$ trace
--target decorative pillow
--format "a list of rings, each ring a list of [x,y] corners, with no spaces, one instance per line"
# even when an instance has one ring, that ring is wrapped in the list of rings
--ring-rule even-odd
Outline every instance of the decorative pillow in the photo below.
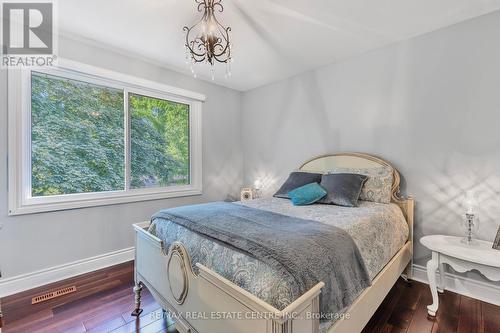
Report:
[[[327,195],[327,192],[317,183],[311,183],[306,185],[305,185],[288,192],[288,195],[292,201],[293,205],[298,206],[313,204]]]
[[[337,174],[327,174],[322,176],[320,186],[326,190],[328,194],[325,197],[318,201],[318,203],[331,204],[350,207],[357,207],[359,197],[364,184],[368,178],[368,176],[359,174],[339,173]]]
[[[278,191],[274,195],[274,197],[285,198],[289,198],[288,193],[289,192],[304,185],[312,183],[320,183],[321,181],[322,174],[317,173],[299,172],[292,172],[288,178]]]
[[[354,173],[368,176],[368,177],[361,191],[359,199],[361,200],[382,203],[390,203],[392,194],[392,185],[394,180],[392,170],[385,167],[380,167],[376,168],[336,168],[328,172],[333,174],[342,173]]]

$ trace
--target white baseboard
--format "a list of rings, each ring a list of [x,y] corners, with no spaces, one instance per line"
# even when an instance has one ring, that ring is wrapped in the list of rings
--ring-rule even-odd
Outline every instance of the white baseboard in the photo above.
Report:
[[[448,272],[445,275],[445,283],[446,287],[445,289],[450,291],[496,305],[500,305],[500,287],[489,283],[455,275]],[[413,264],[413,278],[414,280],[428,284],[427,269],[423,266]],[[437,273],[438,277],[439,273]]]
[[[37,271],[4,279],[0,279],[0,298],[58,281],[118,264],[129,261],[134,260],[134,247],[131,247],[97,256]]]

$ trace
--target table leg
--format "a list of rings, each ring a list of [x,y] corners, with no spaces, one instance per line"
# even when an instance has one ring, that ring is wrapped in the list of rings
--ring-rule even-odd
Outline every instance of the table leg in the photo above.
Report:
[[[439,267],[440,279],[439,283],[437,287],[437,291],[440,293],[443,293],[445,289],[445,275],[444,264],[441,262],[439,262]]]
[[[433,301],[432,305],[427,306],[428,314],[432,316],[435,316],[438,309],[439,303],[437,290],[436,279],[436,272],[438,268],[439,264],[439,257],[438,253],[432,252],[432,259],[428,261],[427,266],[427,273],[428,279]]]

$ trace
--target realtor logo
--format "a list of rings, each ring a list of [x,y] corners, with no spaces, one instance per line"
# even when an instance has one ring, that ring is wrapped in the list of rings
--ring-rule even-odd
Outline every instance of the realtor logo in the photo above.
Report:
[[[44,2],[31,3],[23,2],[4,2],[2,5],[2,26],[3,30],[2,37],[3,50],[2,59],[2,65],[10,67],[41,66],[52,65],[55,58],[54,53],[54,3],[46,1]]]

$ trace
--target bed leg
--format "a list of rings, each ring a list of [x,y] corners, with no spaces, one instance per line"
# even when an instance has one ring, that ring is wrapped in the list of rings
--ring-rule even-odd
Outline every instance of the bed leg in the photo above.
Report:
[[[409,279],[407,275],[403,274],[402,273],[401,277],[405,282],[407,284],[411,286],[411,284],[412,284],[410,279]]]
[[[413,260],[410,261],[410,262],[404,270],[401,275],[401,276],[406,283],[410,285],[411,285],[411,280],[413,276]]]
[[[137,283],[134,287],[133,289],[135,296],[135,310],[131,313],[131,317],[132,316],[138,317],[143,311],[143,309],[141,309],[141,295],[142,289],[143,287],[141,283]]]

